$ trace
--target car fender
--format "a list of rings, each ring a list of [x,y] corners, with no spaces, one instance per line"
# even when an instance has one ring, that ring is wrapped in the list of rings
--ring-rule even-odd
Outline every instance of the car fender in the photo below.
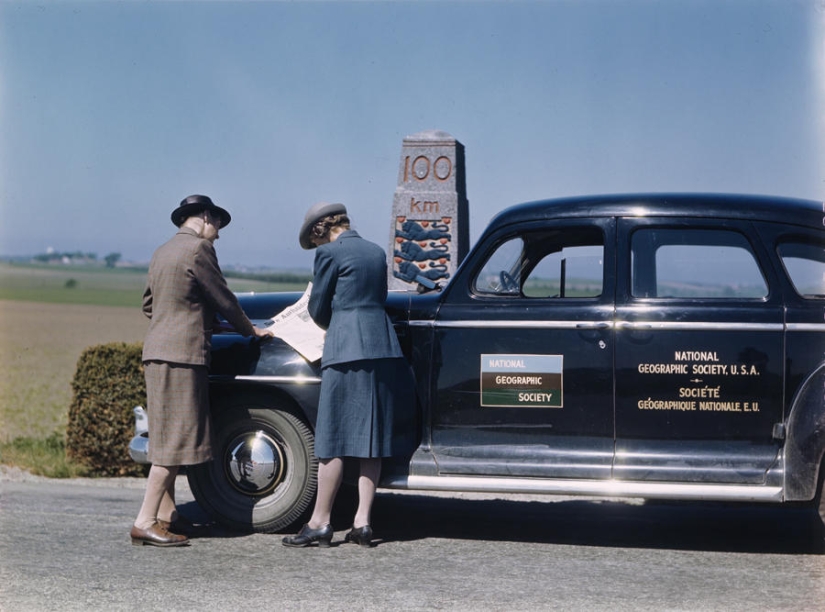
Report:
[[[310,363],[289,345],[279,338],[260,340],[242,337],[236,334],[222,334],[213,340],[212,365],[210,372],[210,393],[213,410],[220,410],[226,403],[223,399],[231,395],[235,400],[240,397],[267,405],[288,404],[293,405],[293,412],[313,429],[316,421],[318,400],[320,389],[320,362]]]
[[[813,499],[816,492],[817,480],[825,449],[825,362],[813,372],[801,386],[792,403],[786,426],[785,459],[785,499],[789,501],[805,501]]]

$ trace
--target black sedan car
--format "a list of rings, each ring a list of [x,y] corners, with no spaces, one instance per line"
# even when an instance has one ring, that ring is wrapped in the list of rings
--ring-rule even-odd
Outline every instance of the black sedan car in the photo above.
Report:
[[[417,448],[412,455],[385,461],[382,487],[427,490],[549,493],[768,503],[797,502],[811,504],[825,521],[823,495],[825,439],[825,207],[822,202],[759,196],[696,194],[640,194],[537,201],[509,208],[494,218],[451,280],[437,291],[391,293],[386,306],[417,379]],[[320,379],[320,363],[310,363],[281,340],[261,343],[228,331],[213,336],[212,407],[219,437],[216,460],[189,470],[189,481],[199,504],[229,527],[262,531],[290,530],[311,502],[316,488],[313,434]],[[262,325],[299,298],[299,294],[240,295],[249,316]],[[133,440],[134,457],[142,458],[147,438]]]

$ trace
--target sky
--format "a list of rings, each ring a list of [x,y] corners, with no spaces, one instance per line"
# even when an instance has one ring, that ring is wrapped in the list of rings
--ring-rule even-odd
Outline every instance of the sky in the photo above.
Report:
[[[360,235],[387,248],[403,138],[427,130],[444,130],[464,145],[471,244],[497,212],[519,202],[572,195],[669,191],[758,193],[825,200],[825,1],[817,0],[279,1],[0,1],[0,256],[34,255],[51,249],[61,252],[121,253],[123,260],[143,262],[176,231],[168,216],[187,194],[207,194],[234,217],[216,244],[221,265],[310,270],[313,252],[301,250],[296,237],[306,209],[319,200],[344,202]]]

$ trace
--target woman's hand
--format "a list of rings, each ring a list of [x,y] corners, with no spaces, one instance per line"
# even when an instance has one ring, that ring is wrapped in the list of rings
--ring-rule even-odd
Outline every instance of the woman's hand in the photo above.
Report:
[[[270,338],[274,337],[274,333],[268,329],[264,329],[253,326],[254,328],[256,337],[261,339],[266,338]]]

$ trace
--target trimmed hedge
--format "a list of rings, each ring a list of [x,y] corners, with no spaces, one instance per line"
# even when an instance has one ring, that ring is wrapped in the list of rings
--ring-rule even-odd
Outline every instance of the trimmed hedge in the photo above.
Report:
[[[72,382],[73,398],[69,412],[66,449],[68,458],[90,469],[92,475],[107,476],[139,476],[144,474],[144,467],[131,459],[128,452],[128,445],[134,434],[133,407],[146,405],[146,394],[142,360],[142,344],[121,342],[94,346],[85,349],[79,358],[75,375]]]

